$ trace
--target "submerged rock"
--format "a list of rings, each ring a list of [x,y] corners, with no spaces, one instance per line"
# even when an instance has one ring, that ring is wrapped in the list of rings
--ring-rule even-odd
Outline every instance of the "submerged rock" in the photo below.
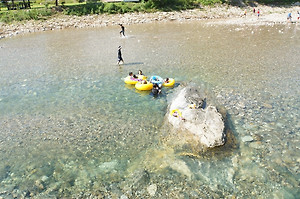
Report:
[[[138,169],[128,175],[125,180],[121,186],[122,190],[126,192],[137,191],[135,190],[140,190],[148,184],[150,180],[150,176],[147,170],[143,169]]]
[[[200,93],[198,88],[189,86],[180,90],[172,100],[169,106],[169,110],[167,118],[168,122],[172,125],[175,131],[179,131],[186,132],[183,134],[192,134],[195,140],[195,141],[199,143],[205,147],[210,148],[223,145],[225,142],[225,134],[224,130],[225,126],[222,116],[218,111],[216,107],[206,103],[206,96],[201,96],[205,93]]]
[[[157,189],[157,185],[155,184],[151,184],[151,185],[147,187],[147,192],[148,190],[149,195],[153,197],[156,193]]]
[[[241,138],[243,142],[252,142],[254,140],[252,136],[245,136]]]
[[[114,160],[110,162],[105,162],[98,166],[100,171],[104,172],[105,173],[112,172],[110,171],[114,170],[118,163],[117,160]]]

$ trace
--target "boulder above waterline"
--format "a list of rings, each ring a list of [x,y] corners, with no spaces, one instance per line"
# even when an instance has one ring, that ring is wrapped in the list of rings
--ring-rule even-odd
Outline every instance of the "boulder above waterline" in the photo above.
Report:
[[[167,118],[168,122],[171,124],[175,131],[181,131],[185,134],[192,134],[196,142],[197,142],[207,148],[211,148],[225,144],[225,139],[226,135],[224,131],[225,126],[222,115],[218,111],[216,107],[208,103],[204,94],[200,92],[200,89],[194,86],[187,86],[179,90],[172,99],[170,104],[168,113]]]

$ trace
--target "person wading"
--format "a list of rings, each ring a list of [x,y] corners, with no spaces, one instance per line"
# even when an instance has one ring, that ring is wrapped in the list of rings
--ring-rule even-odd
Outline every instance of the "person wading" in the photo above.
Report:
[[[123,35],[125,38],[125,27],[121,24],[119,24],[121,28],[120,35],[121,37]]]
[[[123,58],[122,57],[122,52],[121,51],[122,47],[120,45],[118,48],[118,60],[117,64],[120,65],[118,64],[123,64],[124,62]]]

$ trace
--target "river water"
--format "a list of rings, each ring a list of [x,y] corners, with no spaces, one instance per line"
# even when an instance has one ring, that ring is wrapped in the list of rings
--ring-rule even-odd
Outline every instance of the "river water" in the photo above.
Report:
[[[0,40],[0,198],[28,197],[41,198],[150,198],[298,198],[300,194],[300,122],[299,118],[300,110],[300,24],[257,26],[212,25],[201,22],[169,22],[165,23],[133,25],[126,27],[126,38],[119,38],[119,27],[107,27],[96,29],[65,30],[31,34]],[[190,156],[181,155],[164,141],[167,130],[163,122],[167,109],[167,100],[177,88],[165,89],[160,97],[154,97],[147,92],[138,92],[133,88],[124,84],[123,79],[132,70],[135,74],[140,68],[147,76],[156,75],[175,78],[177,84],[192,83],[206,88],[212,97],[208,99],[219,106],[225,107],[230,123],[234,143],[204,155]],[[125,65],[117,66],[117,48],[121,44]]]

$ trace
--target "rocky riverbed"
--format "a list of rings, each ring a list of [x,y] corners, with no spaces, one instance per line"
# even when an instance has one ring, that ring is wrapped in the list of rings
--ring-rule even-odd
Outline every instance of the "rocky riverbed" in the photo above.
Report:
[[[18,22],[11,24],[0,23],[0,38],[10,37],[21,34],[44,31],[71,28],[79,28],[111,26],[116,26],[120,23],[127,25],[134,24],[159,22],[170,21],[180,21],[203,20],[209,20],[210,23],[217,24],[242,24],[261,25],[270,24],[287,23],[287,15],[290,11],[293,17],[291,22],[300,23],[300,20],[297,19],[297,11],[300,11],[299,3],[296,3],[290,6],[280,7],[275,7],[259,5],[255,7],[256,11],[260,8],[260,16],[258,17],[256,13],[253,13],[253,7],[240,7],[226,6],[204,7],[197,9],[181,11],[167,12],[143,13],[131,13],[111,15],[105,14],[100,15],[76,16],[68,16],[59,14],[45,21],[34,21],[34,20],[23,22]],[[246,17],[244,14],[246,9]]]
[[[142,47],[133,52],[137,58],[147,54],[144,65],[124,65],[123,70],[108,66],[106,60],[100,62],[102,53],[114,51],[116,45],[102,36],[82,39],[86,33],[95,32],[92,28],[73,31],[71,41],[82,40],[91,44],[96,41],[104,45],[86,45],[83,52],[75,50],[82,44],[68,47],[69,40],[59,36],[69,31],[54,31],[46,36],[48,40],[41,47],[52,46],[43,52],[37,47],[44,41],[38,36],[2,40],[1,62],[2,74],[1,107],[0,166],[0,198],[181,198],[298,198],[299,192],[298,172],[300,167],[299,146],[299,109],[298,90],[299,71],[297,66],[299,62],[298,49],[298,24],[256,27],[265,17],[262,9],[261,19],[251,13],[245,18],[241,17],[211,20],[206,21],[210,23],[223,23],[253,19],[253,23],[242,28],[231,26],[213,24],[203,28],[202,23],[184,23],[179,28],[163,22],[155,24],[162,31],[153,39],[154,30],[140,42]],[[154,98],[150,96],[138,95],[134,90],[124,87],[122,79],[131,68],[143,67],[143,71],[150,70],[173,77],[182,85],[183,81],[209,82],[213,98],[207,99],[225,107],[232,126],[236,144],[232,148],[228,139],[224,146],[211,150],[202,156],[191,152],[190,147],[186,145],[177,147],[177,140],[161,125],[166,105],[163,97]],[[136,45],[133,38],[127,45],[127,49],[132,49],[132,45]],[[149,53],[154,48],[163,49],[161,57],[157,51]],[[127,28],[135,32],[139,28],[133,25]],[[86,59],[80,59],[79,54],[88,55]],[[103,28],[100,35],[111,30]],[[175,32],[181,27],[188,31]],[[286,17],[283,13],[282,23],[286,23]],[[192,51],[185,50],[192,45]],[[165,56],[172,50],[172,55]],[[169,30],[169,35],[164,35]]]

